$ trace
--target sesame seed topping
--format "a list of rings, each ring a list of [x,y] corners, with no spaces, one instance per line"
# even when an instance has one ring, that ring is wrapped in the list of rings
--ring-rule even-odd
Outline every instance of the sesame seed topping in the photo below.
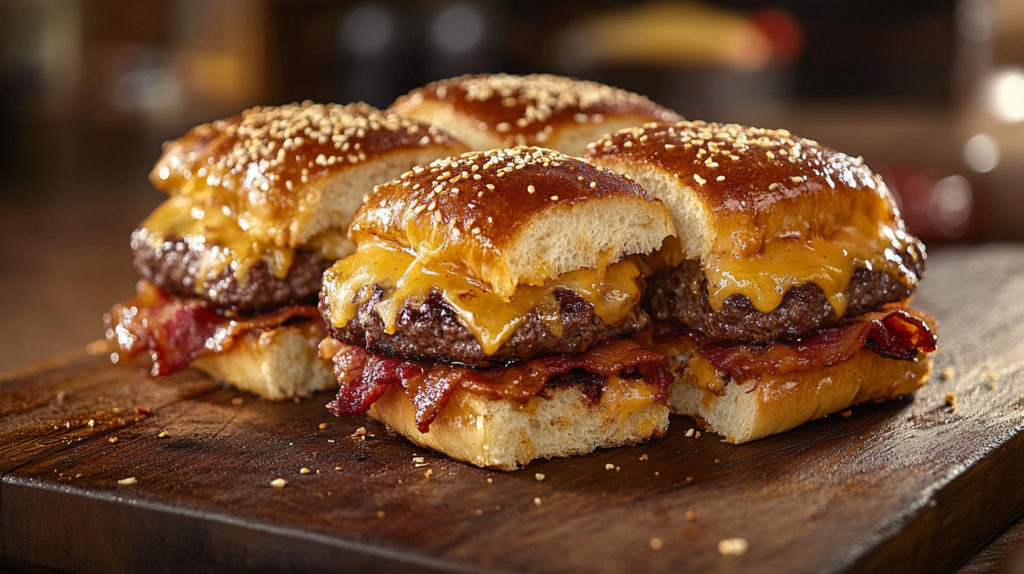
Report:
[[[553,201],[557,201],[559,198],[559,196],[557,195],[553,195],[549,198]]]
[[[698,174],[694,174],[693,177],[700,185],[702,185],[706,184],[706,180],[703,178]]]
[[[529,185],[527,188],[528,193],[532,194],[536,191],[534,186],[533,185]]]

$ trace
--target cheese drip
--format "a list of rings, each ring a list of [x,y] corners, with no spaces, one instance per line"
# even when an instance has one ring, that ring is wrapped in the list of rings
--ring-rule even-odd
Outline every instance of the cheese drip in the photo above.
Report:
[[[432,291],[437,291],[456,314],[460,322],[472,332],[486,354],[492,355],[513,335],[532,310],[536,309],[547,326],[557,336],[561,336],[560,307],[553,293],[558,289],[571,290],[594,307],[594,313],[607,324],[614,326],[632,315],[641,296],[637,281],[641,274],[635,263],[629,259],[598,269],[583,269],[565,274],[542,286],[520,285],[508,302],[470,277],[461,269],[449,264],[417,258],[415,254],[393,243],[375,240],[360,246],[356,253],[338,262],[325,273],[324,289],[331,302],[331,323],[338,328],[344,328],[371,294],[370,286],[376,284],[385,291],[385,296],[375,307],[389,334],[396,333],[398,313],[407,302],[423,302]]]
[[[243,281],[246,273],[251,267],[263,261],[274,276],[280,279],[285,278],[294,259],[295,249],[278,246],[255,237],[244,228],[230,208],[210,195],[192,194],[175,196],[162,203],[143,223],[144,239],[153,249],[158,249],[167,241],[185,241],[192,249],[203,252],[195,283],[197,293],[202,294],[208,283],[213,280],[226,268],[230,268],[239,282]],[[319,251],[322,258],[338,259],[352,252],[354,246],[345,238],[343,229],[329,229],[316,236],[304,248]]]
[[[889,226],[870,223],[865,218],[849,226],[841,228],[831,237],[806,240],[773,239],[766,242],[762,251],[751,257],[713,254],[704,265],[704,273],[708,283],[708,299],[713,310],[720,311],[729,295],[739,294],[747,296],[758,311],[768,313],[777,308],[790,288],[814,282],[821,288],[838,317],[843,316],[848,303],[847,292],[854,270],[861,266],[888,273],[912,288],[918,282],[914,271],[904,265],[898,254],[912,247],[913,239],[903,231]]]

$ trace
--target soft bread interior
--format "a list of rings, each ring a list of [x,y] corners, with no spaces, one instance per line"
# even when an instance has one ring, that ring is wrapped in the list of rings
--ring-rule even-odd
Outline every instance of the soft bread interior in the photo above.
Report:
[[[584,268],[595,268],[634,253],[649,253],[659,248],[665,237],[673,233],[664,208],[657,203],[612,197],[545,211],[534,216],[508,244],[505,261],[510,275],[504,280],[513,287],[519,283],[541,284],[562,274]]]
[[[524,404],[511,400],[490,398],[460,389],[454,392],[426,434],[416,430],[415,408],[406,392],[399,385],[391,385],[381,400],[371,406],[370,415],[392,428],[416,444],[439,451],[453,458],[479,466],[513,471],[535,459],[573,456],[591,452],[596,449],[628,445],[663,436],[668,427],[668,409],[662,404],[649,404],[638,409],[628,408],[629,404],[588,403],[578,388],[548,389],[549,398],[536,396]]]
[[[571,156],[579,156],[587,149],[587,145],[603,136],[625,128],[640,126],[651,121],[651,117],[638,115],[612,116],[606,116],[603,122],[574,123],[556,128],[555,133],[548,142],[537,142],[540,146],[552,148]]]
[[[617,162],[611,157],[598,156],[590,159],[591,162],[628,176],[650,194],[664,203],[670,214],[677,236],[680,240],[684,258],[704,260],[710,255],[715,241],[716,229],[709,209],[699,198],[699,194],[689,188],[688,182],[683,182],[677,177],[654,166],[631,162]]]
[[[227,350],[220,353],[203,355],[193,362],[192,366],[220,381],[270,400],[284,400],[299,397],[309,397],[312,393],[336,388],[338,383],[332,372],[332,363],[318,358],[317,345],[325,336],[324,331],[314,322],[283,326],[271,329],[247,332],[239,336]]]
[[[294,220],[288,226],[296,248],[325,230],[332,228],[345,229],[356,211],[362,203],[364,196],[372,191],[375,185],[389,181],[419,165],[426,165],[437,159],[461,153],[464,149],[438,146],[399,151],[348,168],[323,180],[309,190],[299,205]]]
[[[410,99],[403,104],[393,106],[392,110],[404,117],[437,126],[457,139],[463,142],[472,150],[484,150],[505,147],[505,138],[500,136],[494,130],[494,126],[487,126],[490,128],[481,129],[481,121],[457,112],[453,109],[449,109],[444,103],[433,100],[427,101],[418,101]]]
[[[921,353],[912,361],[887,359],[869,350],[863,350],[849,360],[836,365],[779,376],[765,376],[759,382],[749,381],[741,384],[734,381],[726,382],[699,353],[687,350],[682,352],[669,351],[669,366],[676,379],[670,387],[669,405],[673,413],[691,416],[702,422],[706,429],[724,436],[727,442],[743,443],[786,431],[807,422],[870,400],[890,399],[911,393],[923,385],[930,374],[931,361],[928,355]],[[720,396],[708,390],[708,386],[724,390]]]

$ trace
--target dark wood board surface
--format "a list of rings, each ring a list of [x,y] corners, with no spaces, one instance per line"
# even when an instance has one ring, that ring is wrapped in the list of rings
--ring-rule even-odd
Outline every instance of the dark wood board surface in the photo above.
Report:
[[[674,416],[667,437],[649,444],[558,461],[541,461],[513,474],[478,469],[416,447],[367,418],[336,419],[324,409],[328,393],[300,403],[273,404],[223,387],[192,371],[156,381],[137,368],[110,365],[105,356],[76,353],[0,379],[0,552],[5,567],[88,572],[253,570],[627,572],[795,572],[951,572],[1024,511],[1024,275],[1024,247],[999,245],[937,252],[916,304],[940,318],[940,345],[931,382],[911,399],[855,408],[849,417],[831,416],[784,434],[736,447],[709,435],[685,437],[693,421]],[[732,536],[749,540],[749,551],[743,556],[721,556],[718,541]],[[365,441],[349,437],[360,426],[370,431]],[[956,411],[945,405],[948,393],[956,394]],[[289,482],[283,489],[269,486],[279,476]],[[653,537],[663,541],[660,550],[650,548]]]

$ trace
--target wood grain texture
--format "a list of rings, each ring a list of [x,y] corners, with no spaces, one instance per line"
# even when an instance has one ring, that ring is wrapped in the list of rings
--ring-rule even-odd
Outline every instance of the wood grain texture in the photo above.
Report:
[[[674,416],[667,437],[646,445],[600,452],[590,456],[531,464],[526,470],[507,474],[478,469],[420,449],[366,418],[336,419],[323,409],[328,393],[300,403],[271,404],[220,386],[192,371],[156,381],[138,369],[109,365],[105,357],[78,353],[1,380],[0,388],[0,538],[5,566],[82,572],[254,570],[629,572],[794,572],[951,572],[1024,511],[1024,399],[1024,246],[989,246],[938,252],[916,303],[941,321],[935,376],[914,398],[854,408],[850,417],[831,416],[781,435],[742,445],[724,444],[712,435],[685,437],[693,421]],[[748,539],[750,550],[743,556],[720,556],[717,542],[730,536]],[[359,426],[368,429],[366,441],[349,437]],[[955,412],[945,404],[946,393],[957,395]],[[289,482],[283,489],[269,486],[279,476]],[[664,541],[661,550],[650,549],[652,537]],[[136,484],[117,484],[131,476]]]

